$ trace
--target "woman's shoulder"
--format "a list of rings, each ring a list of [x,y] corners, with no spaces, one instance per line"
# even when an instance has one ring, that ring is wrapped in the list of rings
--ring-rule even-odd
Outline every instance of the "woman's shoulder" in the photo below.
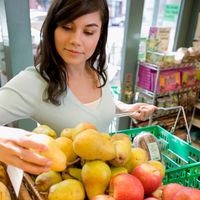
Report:
[[[24,70],[20,72],[9,81],[5,86],[5,87],[20,88],[31,88],[32,86],[35,87],[41,85],[46,85],[46,82],[41,76],[34,66],[30,66],[24,69]]]

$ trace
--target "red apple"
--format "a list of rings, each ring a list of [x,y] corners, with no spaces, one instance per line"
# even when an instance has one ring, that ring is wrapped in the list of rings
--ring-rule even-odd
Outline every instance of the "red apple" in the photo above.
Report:
[[[91,200],[116,200],[114,198],[108,195],[104,194],[100,195],[98,195],[92,198]]]
[[[184,186],[176,183],[170,183],[166,185],[165,186],[163,190],[163,200],[172,200],[172,199],[176,192],[182,189],[183,187],[184,189]]]
[[[173,196],[175,197],[172,197],[172,200],[200,200],[200,190],[194,188],[184,187],[183,188],[176,192],[177,193]]]
[[[135,177],[129,174],[121,173],[123,174],[119,174],[111,178],[109,188],[109,195],[114,197],[115,200],[143,200],[144,198],[144,189],[141,182]]]
[[[134,168],[133,171],[130,173],[134,176],[138,178],[141,182],[144,188],[144,193],[147,195],[151,194],[154,191],[162,184],[162,176],[160,171],[155,167],[148,163],[143,163]]]
[[[144,200],[159,200],[157,198],[151,197],[147,197],[149,198],[145,198]]]

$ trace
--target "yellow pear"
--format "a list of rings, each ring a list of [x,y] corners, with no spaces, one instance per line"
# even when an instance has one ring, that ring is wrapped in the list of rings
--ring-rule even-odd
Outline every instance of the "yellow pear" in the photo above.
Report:
[[[32,132],[42,134],[44,134],[54,138],[58,137],[57,136],[56,132],[48,126],[46,125],[39,125],[39,126],[35,128]]]
[[[0,182],[0,199],[3,200],[11,200],[11,196],[7,187],[5,187],[7,186],[3,184],[5,183]]]
[[[113,134],[111,137],[111,141],[124,140],[130,143],[130,146],[132,144],[130,139],[128,135],[123,133],[116,133],[118,134]]]
[[[110,140],[111,139],[111,135],[108,133],[101,133],[102,136]]]
[[[47,135],[41,134],[34,134],[30,136],[28,136],[32,139],[37,142],[44,144],[48,147],[48,150],[40,152],[38,152],[39,154],[52,160],[51,170],[56,171],[63,171],[66,167],[66,162],[67,160],[65,154],[62,152],[57,143],[56,140],[51,137]],[[32,150],[35,151],[37,150]]]
[[[148,163],[149,163],[158,169],[159,169],[159,170],[161,173],[162,177],[166,176],[165,175],[165,167],[160,161],[156,160],[149,160]]]
[[[76,125],[74,129],[76,130],[73,132],[72,139],[74,139],[79,133],[88,129],[92,129],[97,130],[97,127],[96,129],[95,125],[92,124],[87,122],[81,122],[83,123],[78,123],[80,124]]]
[[[115,145],[116,157],[115,156],[114,160],[110,161],[111,165],[114,166],[118,167],[120,166],[124,166],[126,162],[127,162],[131,155],[131,142],[129,138],[126,134],[116,134],[111,136],[111,142]]]
[[[61,182],[62,180],[61,174],[58,172],[57,172],[50,170],[50,171],[42,173],[37,176],[35,180],[34,185],[38,191],[42,191],[43,192],[48,191],[49,187],[54,184]]]
[[[103,160],[110,160],[114,158],[116,154],[115,153],[115,149],[114,144],[112,144],[110,140],[105,137],[104,137],[97,131],[93,129],[88,129],[84,131],[83,131],[76,136],[73,142],[73,144],[74,152],[79,156],[84,159],[89,160],[94,160],[98,159]]]
[[[67,164],[71,164],[72,163],[76,160],[78,156],[75,153],[73,149],[72,140],[68,138],[64,137],[60,137],[56,139],[56,141],[59,147],[63,152],[65,155],[67,159]]]
[[[72,140],[73,133],[74,135],[76,130],[74,129],[76,128],[66,128],[62,130],[60,134],[61,137],[66,137]]]
[[[73,179],[66,179],[68,180],[63,180],[62,182],[55,184],[50,187],[48,196],[48,200],[84,200],[85,198],[85,194],[84,187],[80,181]]]
[[[134,168],[140,164],[148,161],[149,157],[147,151],[139,147],[135,147],[131,149],[131,155],[129,159],[125,165],[125,166],[128,170],[129,173],[131,173]]]
[[[106,189],[108,186],[110,181],[111,175],[111,171],[109,166],[104,161],[98,160],[94,160],[96,161],[90,161],[86,162],[82,168],[82,170],[81,174],[83,183],[85,187],[86,193],[89,199],[90,199],[95,196],[100,194],[104,194]]]
[[[128,173],[128,170],[124,167],[111,167],[111,177],[115,176],[122,173]]]

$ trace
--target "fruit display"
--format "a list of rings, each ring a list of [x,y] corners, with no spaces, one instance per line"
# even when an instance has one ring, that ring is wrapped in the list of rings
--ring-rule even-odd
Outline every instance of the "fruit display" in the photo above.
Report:
[[[47,172],[37,175],[30,175],[33,179],[33,186],[35,187],[42,199],[47,200],[146,200],[179,200],[188,199],[197,200],[200,195],[200,190],[184,186],[177,183],[170,183],[163,186],[163,179],[165,175],[165,167],[160,159],[156,160],[151,159],[148,146],[152,147],[151,144],[158,145],[156,139],[149,133],[142,133],[141,136],[145,136],[145,138],[138,136],[133,144],[127,134],[119,133],[111,135],[107,133],[100,133],[95,126],[89,123],[79,123],[76,127],[63,129],[59,136],[56,138],[53,130],[46,125],[35,129],[32,138],[37,141],[41,141],[48,146],[48,150],[42,153],[42,155],[51,159],[52,163],[51,170]]]

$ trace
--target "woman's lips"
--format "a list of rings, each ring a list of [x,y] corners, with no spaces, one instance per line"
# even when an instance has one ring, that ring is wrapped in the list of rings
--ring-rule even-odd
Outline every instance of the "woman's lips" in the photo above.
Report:
[[[82,52],[74,50],[66,49],[68,51],[73,54],[82,54]]]

